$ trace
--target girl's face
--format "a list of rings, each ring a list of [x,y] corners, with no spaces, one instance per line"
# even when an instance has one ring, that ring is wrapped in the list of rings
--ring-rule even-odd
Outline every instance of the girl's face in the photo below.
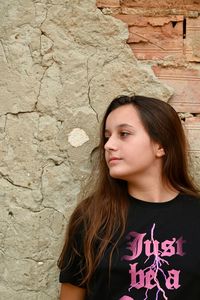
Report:
[[[105,157],[110,174],[111,177],[125,180],[129,182],[136,180],[142,176],[146,177],[158,175],[161,170],[162,159],[161,158],[164,154],[164,150],[159,144],[154,142],[151,140],[142,123],[138,113],[134,106],[130,104],[124,105],[114,110],[108,115],[105,126],[105,136],[107,141],[104,146],[105,150]]]

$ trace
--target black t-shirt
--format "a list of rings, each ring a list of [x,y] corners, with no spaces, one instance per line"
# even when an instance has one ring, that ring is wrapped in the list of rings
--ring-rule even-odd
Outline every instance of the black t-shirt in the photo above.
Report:
[[[192,300],[200,300],[200,200],[190,196],[180,194],[170,202],[156,203],[142,201],[129,196],[129,210],[125,235],[120,241],[113,255],[111,269],[109,274],[109,259],[110,250],[109,246],[93,276],[90,286],[90,292],[86,297],[87,300]],[[60,272],[60,282],[64,283],[67,282],[78,286],[80,284],[81,274],[78,269],[83,263],[80,257],[77,257],[73,264],[68,268]],[[82,249],[82,243],[79,235],[79,245]],[[66,254],[66,259],[69,254]]]

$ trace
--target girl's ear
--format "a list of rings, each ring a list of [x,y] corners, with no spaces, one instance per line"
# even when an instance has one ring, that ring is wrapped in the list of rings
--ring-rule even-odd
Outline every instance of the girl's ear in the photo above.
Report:
[[[165,155],[165,151],[162,145],[157,145],[156,155],[157,157],[161,157]]]

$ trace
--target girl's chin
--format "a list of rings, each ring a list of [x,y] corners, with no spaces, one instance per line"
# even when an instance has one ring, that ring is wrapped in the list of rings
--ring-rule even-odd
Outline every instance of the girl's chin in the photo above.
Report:
[[[110,176],[113,178],[118,179],[125,180],[126,177],[125,174],[121,174],[116,172],[110,172]]]

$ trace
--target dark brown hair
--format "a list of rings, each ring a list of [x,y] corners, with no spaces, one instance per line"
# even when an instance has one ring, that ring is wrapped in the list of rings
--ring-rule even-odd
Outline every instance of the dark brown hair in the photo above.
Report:
[[[187,152],[188,148],[183,128],[181,122],[177,113],[169,104],[157,99],[141,96],[121,96],[116,98],[111,102],[106,111],[101,125],[100,142],[99,146],[95,150],[94,167],[89,185],[93,190],[86,195],[83,192],[83,199],[77,207],[71,217],[64,246],[57,265],[62,269],[73,260],[76,255],[84,256],[84,265],[82,270],[85,274],[81,284],[88,284],[104,253],[109,244],[112,249],[110,256],[110,263],[112,258],[112,253],[123,234],[125,229],[128,206],[127,196],[128,192],[126,182],[122,180],[113,178],[109,175],[109,171],[105,160],[104,147],[106,141],[105,134],[105,125],[108,115],[117,108],[123,105],[133,105],[137,110],[144,126],[152,141],[158,142],[165,149],[165,155],[163,158],[163,178],[167,179],[170,185],[181,193],[197,196],[198,192],[189,175],[188,166],[188,156]],[[82,250],[78,249],[74,236],[80,231],[84,236],[84,241]],[[71,254],[69,262],[65,262],[65,253],[71,249]]]

